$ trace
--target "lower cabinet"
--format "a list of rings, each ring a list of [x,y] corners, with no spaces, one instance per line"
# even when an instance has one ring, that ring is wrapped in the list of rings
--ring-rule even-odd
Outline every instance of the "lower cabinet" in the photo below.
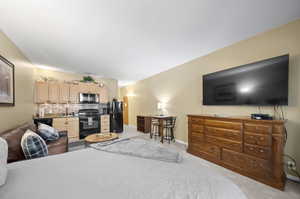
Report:
[[[101,133],[106,133],[110,132],[110,115],[101,115],[100,121],[101,125]]]
[[[79,119],[75,117],[71,117],[73,118],[54,118],[53,121],[53,127],[59,130],[60,131],[66,131],[68,132],[68,136],[69,142],[79,141]]]

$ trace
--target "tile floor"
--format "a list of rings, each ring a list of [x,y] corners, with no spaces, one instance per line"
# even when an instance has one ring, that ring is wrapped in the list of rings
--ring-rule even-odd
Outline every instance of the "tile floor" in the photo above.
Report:
[[[288,180],[286,184],[285,191],[281,191],[273,188],[269,186],[263,184],[244,176],[238,174],[229,170],[214,164],[203,159],[199,158],[199,163],[200,161],[203,166],[207,166],[232,180],[236,184],[237,184],[249,199],[300,199],[300,184],[293,182]],[[136,129],[132,127],[124,126],[124,132],[119,136],[122,138],[139,137],[151,140],[150,139],[148,134],[144,134],[136,131]],[[182,152],[182,153],[186,153],[186,146],[182,144],[177,143],[173,143],[169,144],[164,142],[164,145],[174,148]],[[70,151],[78,150],[86,147],[83,142],[77,145],[68,147]],[[152,139],[152,141],[159,142],[159,139],[155,140]]]

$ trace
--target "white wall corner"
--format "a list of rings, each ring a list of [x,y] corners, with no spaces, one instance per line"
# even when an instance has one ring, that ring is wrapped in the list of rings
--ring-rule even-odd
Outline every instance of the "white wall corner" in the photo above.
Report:
[[[125,124],[123,125],[131,128],[137,128],[137,126],[135,125],[125,125]]]

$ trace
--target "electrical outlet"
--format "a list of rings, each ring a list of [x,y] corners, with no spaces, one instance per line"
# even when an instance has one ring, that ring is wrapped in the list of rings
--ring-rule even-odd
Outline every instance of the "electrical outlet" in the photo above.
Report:
[[[291,161],[289,161],[288,160],[287,165],[290,170],[296,170],[296,167],[295,162]]]

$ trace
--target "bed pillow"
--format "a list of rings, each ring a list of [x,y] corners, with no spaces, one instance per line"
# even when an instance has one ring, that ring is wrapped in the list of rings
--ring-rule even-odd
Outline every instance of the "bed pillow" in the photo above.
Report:
[[[22,137],[21,141],[21,145],[24,155],[26,159],[31,159],[36,158],[43,157],[48,155],[48,150],[47,146],[45,142],[39,135],[28,129]]]
[[[59,139],[59,132],[54,128],[50,126],[45,124],[39,123],[38,126],[38,132],[41,137],[47,142],[51,141],[55,141],[55,140]]]
[[[0,137],[0,186],[4,185],[6,181],[7,175],[7,164],[8,150],[8,146],[6,140]]]

